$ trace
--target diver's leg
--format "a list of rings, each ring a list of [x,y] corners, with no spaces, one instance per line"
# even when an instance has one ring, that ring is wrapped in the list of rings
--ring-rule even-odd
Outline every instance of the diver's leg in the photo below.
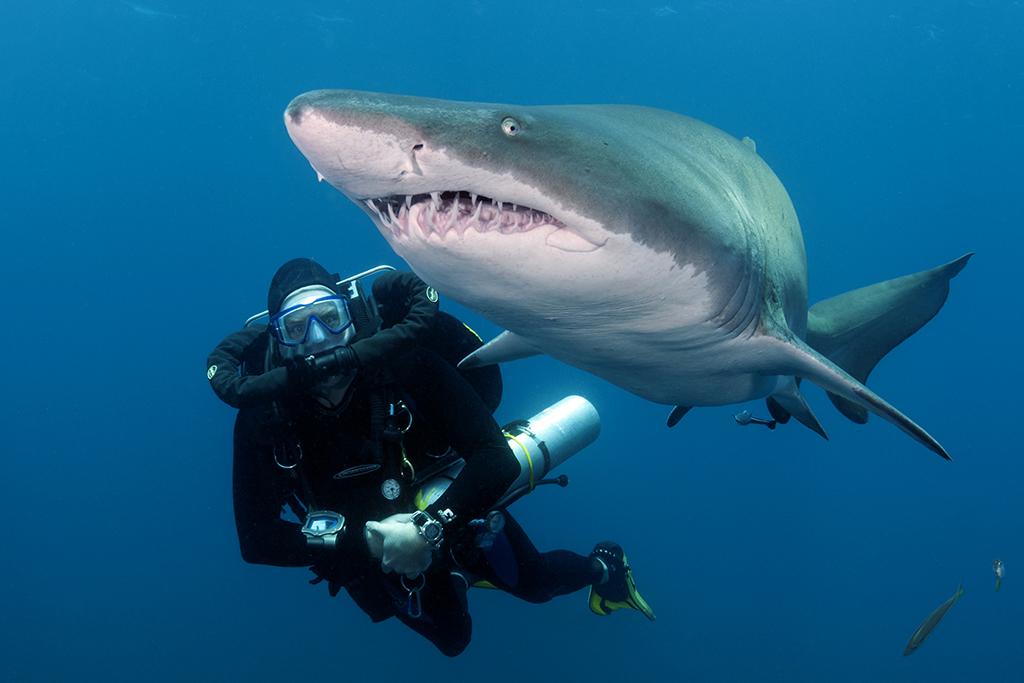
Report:
[[[591,558],[566,550],[539,552],[520,525],[506,511],[504,532],[511,554],[509,558],[498,558],[493,551],[484,555],[485,562],[478,572],[500,588],[526,601],[537,603],[545,602],[557,596],[572,593],[590,586],[603,577],[603,566]],[[514,562],[514,568],[495,566],[509,561]]]
[[[599,542],[588,558],[566,550],[539,553],[520,526],[506,513],[505,535],[499,535],[491,549],[480,554],[479,572],[497,587],[530,602],[544,602],[556,596],[573,592],[590,586],[589,607],[596,614],[604,616],[618,609],[629,608],[642,612],[652,622],[656,615],[636,588],[632,572],[622,548],[613,542]],[[508,548],[506,553],[497,552],[503,547]]]

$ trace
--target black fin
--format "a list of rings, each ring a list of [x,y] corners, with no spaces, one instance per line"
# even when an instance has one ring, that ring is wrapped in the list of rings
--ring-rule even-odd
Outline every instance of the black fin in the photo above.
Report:
[[[783,408],[773,397],[769,396],[766,400],[767,409],[774,420],[780,424],[785,424],[789,421],[791,417],[790,413]]]
[[[667,419],[667,427],[671,428],[678,424],[678,422],[693,408],[690,406],[675,406],[670,413]]]

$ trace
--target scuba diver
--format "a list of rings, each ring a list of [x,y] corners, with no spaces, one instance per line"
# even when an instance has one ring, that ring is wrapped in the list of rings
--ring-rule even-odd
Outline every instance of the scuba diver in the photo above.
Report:
[[[438,293],[411,273],[389,272],[375,278],[370,296],[360,286],[361,274],[343,281],[310,259],[293,259],[278,268],[268,291],[268,324],[249,326],[225,338],[209,356],[207,377],[219,398],[239,410],[234,427],[233,498],[241,555],[246,562],[279,566],[309,567],[334,597],[342,587],[374,623],[395,617],[429,640],[446,656],[458,656],[471,642],[471,622],[466,596],[469,586],[494,587],[534,604],[590,587],[589,606],[599,616],[630,607],[653,620],[655,615],[637,591],[626,556],[618,544],[602,541],[587,557],[564,549],[540,553],[504,507],[522,493],[508,494],[524,468],[492,416],[501,396],[501,377],[497,366],[461,371],[454,364],[480,346],[480,339],[458,320],[438,309]],[[425,498],[422,483],[447,471],[454,459],[461,465],[438,494]],[[534,461],[529,462],[530,489],[534,483]],[[551,456],[539,441],[546,462]]]

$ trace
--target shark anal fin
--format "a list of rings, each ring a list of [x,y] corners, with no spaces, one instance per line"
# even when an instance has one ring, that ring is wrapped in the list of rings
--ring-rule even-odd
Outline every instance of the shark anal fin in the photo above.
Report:
[[[666,421],[667,427],[671,428],[677,425],[682,419],[692,408],[691,406],[675,406],[670,413]]]
[[[509,331],[504,331],[469,355],[462,359],[457,366],[461,369],[469,369],[521,359],[542,354],[537,348],[516,334]]]
[[[802,424],[818,434],[828,441],[827,434],[800,392],[795,379],[791,379],[786,386],[772,394],[770,399],[785,412],[787,420],[791,416],[797,419]]]
[[[861,383],[865,383],[872,370],[887,353],[918,330],[936,315],[948,297],[950,280],[965,267],[972,254],[967,254],[942,266],[878,283],[824,300],[811,307],[808,314],[807,344],[845,370]],[[830,391],[829,397],[840,412],[855,423],[865,423],[869,412],[864,406]]]

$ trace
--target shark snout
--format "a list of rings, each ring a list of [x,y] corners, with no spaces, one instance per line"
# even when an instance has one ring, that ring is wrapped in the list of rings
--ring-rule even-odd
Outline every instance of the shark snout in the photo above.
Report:
[[[424,151],[424,139],[415,128],[401,118],[378,111],[344,91],[315,91],[295,97],[284,111],[284,122],[289,136],[317,173],[318,178],[324,180],[350,196],[361,198],[377,197],[400,193],[410,194],[420,189],[402,189],[409,182],[423,178],[417,156]]]
[[[288,105],[285,111],[285,124],[290,130],[292,126],[300,126],[305,116],[313,110],[312,106],[304,101],[301,96],[292,100]]]
[[[317,124],[326,122],[329,118],[323,105],[317,103],[314,93],[306,93],[295,98],[287,105],[284,115],[284,123],[289,134],[305,155],[306,151],[301,144],[302,139],[309,138],[312,131],[311,129],[317,128]]]

